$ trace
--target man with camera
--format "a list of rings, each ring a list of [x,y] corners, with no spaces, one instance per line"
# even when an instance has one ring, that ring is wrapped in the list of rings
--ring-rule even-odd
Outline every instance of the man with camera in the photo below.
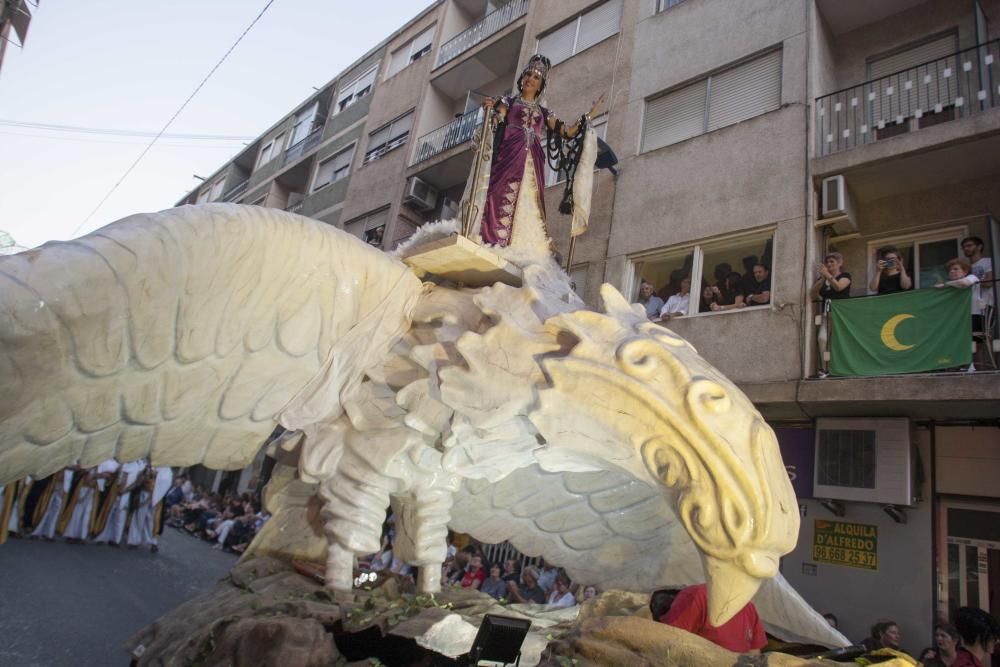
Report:
[[[870,290],[879,295],[895,293],[912,289],[913,284],[911,278],[907,273],[905,266],[902,260],[902,256],[894,246],[886,246],[879,250],[876,265],[877,270],[869,285]]]

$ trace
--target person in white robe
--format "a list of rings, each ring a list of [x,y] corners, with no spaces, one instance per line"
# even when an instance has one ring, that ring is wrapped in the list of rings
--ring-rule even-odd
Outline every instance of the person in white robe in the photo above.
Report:
[[[156,467],[151,500],[150,533],[151,550],[154,554],[159,551],[159,537],[162,533],[164,523],[166,518],[163,503],[164,498],[173,485],[173,470],[169,467]]]
[[[67,494],[72,486],[74,470],[66,467],[61,474],[57,474],[53,482],[56,486],[51,496],[48,504],[41,519],[30,536],[33,538],[44,538],[50,541],[54,541],[57,523]]]
[[[130,490],[128,527],[126,541],[129,549],[135,549],[152,541],[152,494],[155,477],[152,469],[147,466],[140,473]]]
[[[117,498],[111,508],[106,524],[95,540],[99,543],[105,543],[115,547],[119,546],[124,534],[129,505],[129,493],[139,474],[145,467],[145,462],[141,460],[122,464],[119,468],[115,479]]]
[[[76,495],[76,501],[74,505],[66,527],[62,533],[67,542],[81,544],[88,538],[97,494],[97,476],[96,469],[91,469],[86,472],[83,478],[79,483],[79,487]]]

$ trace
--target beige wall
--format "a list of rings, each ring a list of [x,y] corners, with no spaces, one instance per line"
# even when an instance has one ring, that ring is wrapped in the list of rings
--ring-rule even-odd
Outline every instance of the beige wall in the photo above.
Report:
[[[936,447],[937,476],[936,483],[937,493],[989,497],[994,498],[998,496],[998,481],[1000,477],[1000,428],[985,427],[938,427]]]
[[[867,81],[867,59],[946,31],[956,31],[959,37],[959,48],[967,48],[975,45],[975,19],[972,2],[957,2],[953,0],[930,0],[930,1],[834,38],[831,51],[835,74],[832,88],[816,90],[818,96]],[[993,24],[1000,20],[1000,12],[993,11]]]
[[[921,495],[925,500],[906,510],[907,524],[894,523],[878,504],[846,502],[847,515],[840,520],[876,526],[878,530],[878,567],[875,571],[812,561],[815,520],[839,520],[816,500],[800,500],[800,508],[804,508],[798,545],[794,551],[782,559],[782,574],[819,613],[833,612],[839,619],[841,632],[857,643],[869,634],[870,625],[884,618],[896,620],[903,634],[902,649],[914,656],[931,641],[933,611],[932,506],[930,499],[930,435],[926,429],[913,428],[912,435],[925,465],[925,483]],[[804,573],[803,564],[815,565],[815,575]]]

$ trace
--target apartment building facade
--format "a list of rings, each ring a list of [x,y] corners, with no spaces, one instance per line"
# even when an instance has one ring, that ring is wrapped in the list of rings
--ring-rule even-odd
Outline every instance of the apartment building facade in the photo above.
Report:
[[[470,138],[482,120],[481,99],[513,90],[517,72],[536,50],[552,59],[546,102],[561,117],[571,121],[603,93],[608,101],[594,125],[619,156],[618,174],[596,173],[590,230],[578,241],[570,271],[581,297],[596,306],[598,286],[607,281],[634,299],[641,278],[661,289],[690,274],[694,286],[689,314],[669,324],[744,390],[774,427],[800,496],[802,527],[798,549],[783,560],[783,573],[818,610],[837,613],[848,636],[859,640],[877,618],[896,618],[914,651],[929,642],[933,619],[967,603],[1000,612],[1000,376],[994,371],[822,379],[815,319],[821,309],[807,295],[826,252],[840,251],[853,278],[851,296],[867,296],[878,249],[891,243],[905,256],[918,288],[931,286],[966,236],[980,236],[995,264],[1000,239],[1000,0],[560,0],[442,0],[429,6],[269,129],[179,204],[225,201],[283,208],[335,225],[389,251],[423,223],[455,215],[471,162]],[[755,261],[770,265],[771,303],[722,312],[699,312],[699,286],[714,283],[725,267],[746,276]],[[549,232],[564,258],[568,249],[568,219],[555,213],[563,190],[551,174],[545,192]],[[834,531],[857,532],[864,539],[850,548],[828,550],[822,543]],[[844,475],[831,482],[829,467],[836,464]]]

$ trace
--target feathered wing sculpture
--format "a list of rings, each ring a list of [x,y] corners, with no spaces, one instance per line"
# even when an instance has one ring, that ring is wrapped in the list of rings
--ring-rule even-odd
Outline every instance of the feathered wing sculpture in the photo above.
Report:
[[[332,227],[272,209],[226,205],[176,208],[162,213],[131,216],[72,242],[46,244],[43,248],[0,259],[0,483],[51,472],[75,462],[88,467],[114,456],[124,461],[150,456],[154,465],[204,465],[225,470],[247,466],[273,428],[275,415],[317,375],[333,367],[345,387],[379,358],[343,353],[337,343],[362,323],[384,350],[409,327],[407,314],[420,293],[420,282],[403,264]],[[366,354],[378,355],[377,343]]]
[[[601,289],[605,312],[586,311],[557,266],[524,263],[525,288],[450,289],[425,287],[403,264],[332,227],[271,209],[210,204],[127,218],[77,240],[0,260],[0,483],[52,472],[74,461],[88,467],[114,456],[123,461],[149,456],[154,465],[242,467],[250,461],[277,420],[306,434],[298,473],[319,482],[329,543],[327,575],[335,589],[350,588],[354,554],[376,550],[386,503],[400,503],[399,552],[420,567],[422,589],[435,590],[448,524],[488,542],[510,540],[523,551],[548,555],[581,581],[642,590],[708,580],[711,618],[724,621],[754,595],[765,621],[788,637],[844,643],[777,575],[778,558],[792,547],[798,531],[797,508],[770,429],[746,398],[678,336],[649,322],[608,285]]]

